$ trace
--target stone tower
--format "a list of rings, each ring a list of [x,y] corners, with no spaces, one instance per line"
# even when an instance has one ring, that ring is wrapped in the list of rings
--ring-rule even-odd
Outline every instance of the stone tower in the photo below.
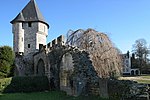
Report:
[[[37,52],[39,49],[39,44],[46,45],[46,38],[48,34],[48,29],[49,27],[48,23],[44,20],[44,18],[41,13],[35,1],[34,0],[30,0],[30,1],[25,7],[11,22],[12,26],[13,38],[13,45],[14,51],[16,54],[23,55],[28,55],[28,54]]]

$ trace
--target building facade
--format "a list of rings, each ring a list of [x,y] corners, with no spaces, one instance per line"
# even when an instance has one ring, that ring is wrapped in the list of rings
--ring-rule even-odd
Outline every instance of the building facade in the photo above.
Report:
[[[123,75],[139,75],[140,73],[139,69],[137,68],[132,68],[131,57],[129,51],[125,54],[122,54],[123,66]]]

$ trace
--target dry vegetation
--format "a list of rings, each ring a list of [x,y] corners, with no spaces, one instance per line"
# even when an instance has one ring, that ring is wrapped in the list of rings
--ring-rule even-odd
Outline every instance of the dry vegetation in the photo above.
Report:
[[[125,77],[120,77],[119,80],[130,80],[137,81],[139,83],[143,83],[150,84],[150,75],[142,75],[144,76],[139,76]]]
[[[88,29],[85,31],[81,29],[80,29],[76,31],[75,32],[70,30],[68,33],[67,43],[67,44],[79,47],[79,48],[88,51],[90,55],[90,57],[95,68],[95,69],[100,77],[104,78],[112,76],[116,76],[120,75],[122,63],[118,51],[109,38],[106,34],[98,32],[92,29]]]

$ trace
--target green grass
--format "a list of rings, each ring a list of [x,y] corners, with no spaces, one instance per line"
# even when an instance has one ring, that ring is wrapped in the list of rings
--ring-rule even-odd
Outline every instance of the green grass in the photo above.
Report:
[[[150,75],[145,75],[141,76],[141,78],[148,79],[150,79]]]
[[[139,83],[150,84],[150,80],[135,80]]]
[[[14,93],[8,94],[0,94],[0,100],[109,100],[107,99],[103,99],[99,97],[95,96],[83,96],[75,97],[66,95],[64,92],[52,91],[50,92],[45,92],[29,93],[16,93],[12,94]]]
[[[137,81],[139,83],[150,84],[150,75],[142,75],[138,76],[134,76],[124,77],[118,78],[121,80],[130,80]]]

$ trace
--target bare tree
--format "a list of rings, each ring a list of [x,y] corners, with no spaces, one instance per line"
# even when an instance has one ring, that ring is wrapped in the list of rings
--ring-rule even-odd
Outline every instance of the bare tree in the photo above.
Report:
[[[146,66],[148,59],[149,49],[148,51],[147,43],[145,39],[140,39],[136,40],[134,45],[133,46],[133,52],[135,55],[138,61],[138,66],[139,64],[140,71],[142,71],[142,68]]]
[[[89,52],[90,56],[90,57],[95,68],[95,69],[100,77],[105,78],[113,76],[113,77],[119,75],[120,75],[122,68],[122,64],[120,56],[118,52],[118,48],[117,50],[116,47],[114,47],[112,42],[110,40],[106,34],[98,32],[92,29],[88,29],[85,31],[81,29],[80,29],[76,31],[69,31],[68,36],[66,43],[69,45],[71,45],[76,46]]]

